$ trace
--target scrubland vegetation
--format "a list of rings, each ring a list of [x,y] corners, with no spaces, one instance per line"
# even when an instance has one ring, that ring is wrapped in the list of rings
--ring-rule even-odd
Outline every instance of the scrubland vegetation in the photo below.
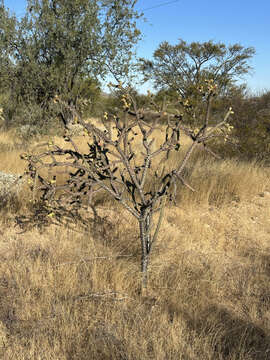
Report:
[[[1,327],[1,352],[4,359],[269,359],[270,314],[269,249],[270,170],[256,163],[233,160],[217,161],[198,153],[193,154],[195,165],[192,175],[191,185],[196,189],[195,193],[184,187],[179,188],[176,205],[166,205],[164,220],[156,246],[153,250],[147,296],[141,296],[140,261],[140,248],[139,237],[134,218],[104,195],[95,206],[101,221],[90,222],[88,231],[78,223],[69,227],[50,224],[43,232],[34,227],[24,232],[15,220],[16,216],[29,213],[31,209],[31,194],[27,188],[1,209],[0,281],[1,301],[0,311]],[[10,148],[1,153],[1,170],[19,174],[24,170],[17,151],[9,134],[1,136],[1,141],[9,142]],[[188,140],[184,140],[184,146],[188,146]],[[11,164],[11,158],[17,159]]]
[[[238,85],[237,80],[250,70],[248,62],[255,52],[253,48],[210,42],[188,44],[180,39],[178,44],[161,43],[151,60],[141,59],[135,64],[133,49],[140,37],[135,21],[141,16],[134,9],[135,0],[103,1],[67,0],[63,2],[29,0],[26,16],[19,20],[12,15],[0,0],[0,313],[0,359],[9,360],[125,359],[192,360],[270,360],[270,91],[255,95],[250,93],[244,84]],[[152,94],[144,95],[135,90],[134,71],[143,81],[152,80],[155,88]],[[144,249],[154,237],[154,242],[148,267],[143,269]],[[116,80],[107,95],[100,90],[107,74]],[[58,201],[66,190],[72,201],[64,203]],[[108,190],[95,193],[92,183]],[[149,224],[153,221],[157,226],[157,235]],[[154,157],[155,149],[166,157]],[[147,281],[142,281],[142,272],[146,273]]]

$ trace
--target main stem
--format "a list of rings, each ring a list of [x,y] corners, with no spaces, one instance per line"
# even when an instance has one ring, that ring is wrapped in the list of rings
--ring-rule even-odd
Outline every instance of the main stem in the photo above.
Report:
[[[166,196],[161,201],[161,205],[159,214],[159,218],[153,236],[151,236],[151,230],[152,220],[153,214],[151,210],[146,213],[146,210],[141,210],[141,215],[139,219],[140,232],[141,246],[141,261],[142,283],[142,291],[146,293],[148,278],[148,268],[150,260],[150,253],[153,245],[156,241],[164,214],[164,209],[166,201]]]
[[[142,283],[142,290],[145,291],[147,287],[148,277],[148,268],[150,256],[151,244],[150,242],[151,240],[150,228],[151,224],[151,214],[147,214],[146,215],[144,211],[142,211],[141,216],[139,220],[140,231],[141,249],[141,261]]]

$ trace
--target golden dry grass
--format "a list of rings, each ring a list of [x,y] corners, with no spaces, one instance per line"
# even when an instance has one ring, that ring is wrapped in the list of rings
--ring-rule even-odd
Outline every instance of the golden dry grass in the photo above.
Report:
[[[94,224],[87,233],[81,230],[79,225],[73,230],[64,227],[52,225],[41,233],[36,229],[21,234],[13,219],[17,212],[26,213],[28,197],[24,191],[16,208],[6,208],[2,211],[0,237],[0,358],[5,360],[14,359],[41,360],[92,359],[157,359],[266,360],[270,357],[270,169],[251,163],[241,163],[234,160],[216,161],[196,153],[193,158],[196,166],[187,170],[192,173],[190,184],[197,190],[194,194],[184,187],[180,187],[176,206],[167,206],[165,217],[151,261],[148,295],[143,297],[140,292],[140,246],[136,221],[117,204],[105,200],[98,210],[104,221]],[[0,154],[1,171],[20,173],[24,165],[18,156],[19,150],[9,150]]]

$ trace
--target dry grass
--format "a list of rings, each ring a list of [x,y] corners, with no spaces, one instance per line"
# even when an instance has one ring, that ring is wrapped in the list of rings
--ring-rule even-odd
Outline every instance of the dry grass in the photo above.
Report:
[[[88,233],[80,231],[79,223],[74,230],[52,225],[41,233],[36,229],[20,234],[20,229],[14,226],[13,219],[17,212],[26,212],[29,196],[24,192],[16,208],[6,208],[5,216],[1,217],[0,242],[0,349],[1,359],[53,360],[80,359],[157,359],[266,360],[270,358],[270,191],[270,170],[257,165],[232,161],[218,162],[196,153],[193,159],[196,166],[188,169],[187,175],[192,173],[190,184],[198,191],[194,194],[182,187],[179,192],[176,206],[168,206],[158,242],[152,256],[148,297],[140,295],[140,245],[135,220],[120,207],[105,200],[98,210],[104,221],[93,224]],[[0,155],[1,171],[20,173],[25,165],[18,158],[19,150],[11,148]],[[8,162],[12,155],[14,163]]]

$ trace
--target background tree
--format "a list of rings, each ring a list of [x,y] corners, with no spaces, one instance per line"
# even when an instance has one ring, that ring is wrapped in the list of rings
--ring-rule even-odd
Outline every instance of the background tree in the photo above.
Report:
[[[157,89],[168,90],[177,94],[185,106],[189,105],[190,120],[194,119],[203,120],[199,115],[202,111],[200,105],[204,105],[199,100],[203,85],[205,81],[211,80],[216,84],[219,91],[218,95],[224,94],[229,92],[230,88],[234,86],[236,81],[244,75],[251,69],[247,61],[254,55],[255,51],[252,47],[246,48],[238,44],[227,46],[222,43],[215,43],[211,41],[201,43],[199,42],[193,42],[189,44],[180,39],[178,44],[174,45],[170,45],[167,41],[161,43],[153,55],[153,60],[140,59],[140,68],[144,75],[144,80],[153,80],[154,84]]]
[[[4,105],[6,97],[10,87],[9,79],[9,75],[11,70],[12,62],[9,55],[12,51],[12,45],[14,41],[14,37],[16,32],[16,28],[17,22],[15,17],[11,15],[4,5],[3,0],[0,0],[0,107]]]
[[[9,23],[11,19],[2,3],[1,7],[6,21],[0,25],[0,31],[6,39],[6,43],[1,45],[5,51],[4,59],[11,61],[12,65],[9,75],[9,84],[12,91],[12,100],[13,104],[20,102],[31,107],[35,103],[48,114],[50,100],[56,95],[60,94],[65,101],[76,108],[80,93],[76,93],[76,89],[80,89],[80,82],[90,78],[95,79],[103,79],[110,72],[119,77],[124,76],[128,71],[128,67],[132,54],[132,48],[139,38],[139,32],[136,27],[136,20],[139,15],[134,9],[136,1],[130,0],[96,0],[92,1],[86,0],[29,0],[26,14],[20,21],[16,19],[16,25],[11,29]],[[71,114],[67,112],[66,124],[73,119]]]

